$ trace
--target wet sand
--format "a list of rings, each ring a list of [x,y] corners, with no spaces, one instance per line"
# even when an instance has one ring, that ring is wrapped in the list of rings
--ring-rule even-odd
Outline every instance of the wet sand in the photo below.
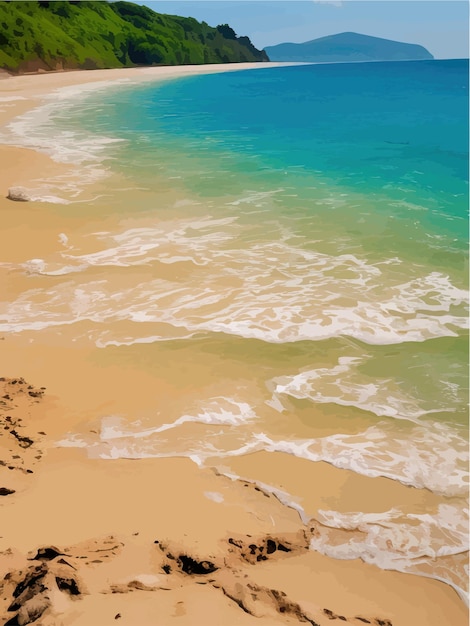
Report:
[[[90,459],[83,448],[57,448],[55,444],[69,433],[97,432],[100,415],[136,411],[143,416],[154,409],[156,398],[163,413],[178,404],[179,390],[167,379],[131,362],[119,351],[106,358],[66,327],[58,331],[7,333],[0,337],[1,373],[7,379],[0,381],[0,485],[1,491],[0,572],[3,587],[0,614],[7,622],[22,624],[105,626],[114,622],[131,626],[161,623],[230,625],[310,623],[325,626],[332,623],[369,624],[376,626],[459,626],[467,623],[467,609],[452,587],[435,580],[379,569],[358,559],[350,561],[333,560],[307,549],[317,529],[307,518],[321,509],[373,511],[389,509],[398,503],[405,512],[433,512],[441,500],[426,490],[411,489],[385,478],[368,478],[321,463],[311,463],[282,453],[259,452],[232,459],[222,468],[200,468],[188,458],[157,458],[133,460]],[[6,200],[7,188],[18,185],[29,187],[46,176],[66,175],[69,166],[52,162],[47,156],[18,147],[0,146],[0,209],[2,213],[1,245],[3,262],[20,262],[25,258],[41,258],[55,248],[58,233],[88,228],[89,208],[64,214],[63,205]],[[0,125],[36,106],[43,95],[61,87],[96,81],[141,77],[152,81],[157,73],[168,78],[183,73],[239,69],[238,67],[168,68],[62,73],[11,78],[1,81],[1,95],[25,98],[1,107]],[[1,268],[7,300],[22,292],[29,278],[23,272]],[[272,492],[256,485],[255,481],[295,494],[306,516],[281,502]],[[193,385],[207,384],[214,364],[207,360],[194,375]],[[243,477],[230,480],[223,472]]]

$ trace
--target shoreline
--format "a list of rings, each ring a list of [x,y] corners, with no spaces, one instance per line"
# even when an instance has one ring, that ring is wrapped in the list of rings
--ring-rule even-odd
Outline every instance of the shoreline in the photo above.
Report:
[[[300,65],[296,63],[268,63],[250,63],[120,68],[96,70],[75,70],[15,75],[10,75],[0,82],[0,129],[5,128],[13,121],[41,107],[51,105],[54,95],[59,97],[60,92],[64,92],[67,99],[67,89],[82,88],[91,93],[99,89],[112,88],[119,85],[135,85],[177,79],[185,76],[262,69]],[[0,196],[6,196],[10,187],[29,187],[45,168],[50,176],[54,177],[54,167],[56,176],[67,178],[68,173],[73,179],[74,163],[67,163],[58,159],[42,146],[28,146],[19,138],[16,142],[14,136],[7,138],[0,132],[0,162],[7,165],[8,171],[0,172]],[[78,182],[72,180],[72,186],[81,187],[81,177],[78,173]],[[22,161],[17,168],[14,162],[19,160]],[[37,197],[33,194],[32,201]],[[73,97],[73,93],[68,96]]]
[[[327,626],[333,618],[355,626],[366,623],[376,626],[439,626],[446,619],[455,626],[466,624],[466,607],[450,585],[432,579],[378,568],[359,559],[343,561],[324,556],[308,548],[317,531],[316,523],[305,519],[273,491],[241,478],[228,478],[209,467],[199,468],[186,457],[150,458],[136,461],[88,459],[84,450],[53,447],[60,429],[54,398],[49,397],[47,389],[36,388],[19,378],[0,380],[1,397],[8,398],[0,409],[0,448],[3,464],[0,468],[2,523],[0,576],[4,579],[0,613],[10,618],[13,606],[25,624],[35,623],[38,609],[43,626],[108,626],[118,613],[122,624],[145,626],[155,623],[156,615],[167,624],[178,618],[184,624],[206,623],[210,626],[308,623]],[[328,473],[322,473],[323,490],[329,485]],[[207,606],[214,607],[214,614],[207,614]],[[38,576],[42,585],[33,586]]]
[[[10,75],[0,82],[0,91],[2,95],[20,91],[24,89],[27,93],[19,93],[22,97],[32,99],[41,95],[47,95],[54,89],[77,85],[84,85],[99,82],[105,80],[111,81],[136,79],[140,82],[157,81],[191,75],[238,71],[253,69],[267,69],[278,67],[305,65],[301,63],[266,62],[262,63],[213,64],[201,65],[157,66],[125,68],[118,68],[91,70],[76,70]],[[2,115],[1,124],[5,123]]]
[[[130,626],[154,623],[157,615],[167,623],[193,624],[293,624],[307,621],[323,626],[336,619],[355,625],[366,623],[389,626],[436,626],[447,621],[455,626],[466,623],[466,610],[450,585],[414,575],[383,570],[357,559],[353,561],[334,560],[307,549],[315,529],[276,497],[241,479],[231,480],[181,457],[128,460],[87,459],[84,450],[55,447],[55,442],[66,432],[86,423],[87,404],[78,397],[90,393],[105,402],[115,383],[115,372],[89,363],[91,351],[68,345],[36,345],[4,336],[2,375],[27,375],[26,383],[13,378],[2,381],[5,403],[0,409],[5,442],[15,459],[0,468],[0,487],[14,492],[0,498],[3,520],[0,553],[5,556],[2,574],[11,573],[4,592],[11,607],[14,590],[24,585],[33,597],[18,599],[19,608],[11,611],[3,601],[0,612],[12,618],[18,612],[30,618],[36,605],[43,607],[39,622],[45,626],[69,625],[103,626],[116,622]],[[52,205],[36,202],[19,203],[4,199],[10,185],[27,185],[43,175],[65,174],[69,167],[31,149],[0,145],[0,160],[2,164],[0,204],[7,227],[2,243],[10,261],[30,244],[36,255],[48,243],[40,238],[41,209]],[[94,70],[91,82],[83,71],[19,76],[0,82],[0,94],[25,99],[0,101],[0,126],[17,116],[16,103],[21,114],[36,107],[51,90],[99,82],[119,72],[108,84],[140,74],[139,82],[173,78],[193,74],[284,66],[285,64],[254,64],[232,65]],[[318,481],[327,493],[333,482],[339,494],[344,486],[335,470],[326,473],[318,465]],[[151,380],[128,374],[129,390],[138,395]],[[387,486],[386,479],[357,480],[359,484],[376,485],[378,492]],[[47,593],[35,592],[30,576],[39,574]],[[41,358],[48,350],[59,364],[43,366]],[[239,474],[249,476],[250,454],[237,463],[248,468]],[[48,384],[56,377],[52,392],[28,386]],[[61,388],[67,388],[69,406],[61,400]],[[265,454],[267,470],[276,457]],[[94,376],[101,376],[95,390],[90,387]],[[31,234],[25,237],[24,224],[30,224]],[[66,414],[76,399],[76,413]],[[16,439],[7,417],[15,421]],[[61,358],[67,366],[59,377]],[[51,221],[64,207],[58,204]]]

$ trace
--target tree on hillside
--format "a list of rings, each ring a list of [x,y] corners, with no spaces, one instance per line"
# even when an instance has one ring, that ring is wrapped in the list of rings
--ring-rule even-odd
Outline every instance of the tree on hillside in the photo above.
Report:
[[[237,36],[234,30],[227,24],[217,25],[217,30],[227,39],[231,39],[236,40]]]

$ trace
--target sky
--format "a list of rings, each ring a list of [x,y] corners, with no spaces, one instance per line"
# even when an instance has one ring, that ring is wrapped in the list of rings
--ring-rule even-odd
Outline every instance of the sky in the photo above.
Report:
[[[258,49],[284,42],[302,42],[341,32],[350,31],[424,46],[437,58],[469,58],[469,1],[463,0],[276,0],[137,0],[139,4],[145,4],[158,12],[195,18],[212,26],[227,23],[240,35],[247,35]]]

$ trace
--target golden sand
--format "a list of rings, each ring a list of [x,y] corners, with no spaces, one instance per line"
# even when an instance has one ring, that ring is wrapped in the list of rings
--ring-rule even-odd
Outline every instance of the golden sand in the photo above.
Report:
[[[382,626],[462,626],[467,623],[467,609],[450,585],[426,578],[379,569],[360,560],[344,561],[330,559],[307,549],[316,527],[300,517],[297,511],[281,503],[275,495],[254,485],[254,480],[293,493],[308,514],[330,507],[339,511],[387,510],[399,503],[406,512],[434,511],[440,500],[428,491],[408,488],[384,478],[368,478],[321,463],[312,463],[283,454],[262,452],[231,459],[224,469],[244,478],[233,480],[210,468],[200,469],[188,458],[150,458],[135,461],[88,459],[84,449],[54,447],[68,433],[97,430],[99,415],[125,412],[137,406],[143,415],[153,407],[157,397],[162,408],[178,403],[178,390],[166,379],[118,358],[105,360],[85,342],[75,342],[66,328],[60,333],[44,332],[31,343],[31,333],[5,334],[0,338],[1,373],[15,378],[0,380],[0,486],[6,495],[0,496],[0,576],[2,584],[0,615],[5,621],[17,616],[18,624],[105,626],[116,623],[131,626],[182,624],[190,626],[266,625],[307,623],[325,626],[334,623]],[[9,186],[30,186],[40,177],[66,175],[68,166],[52,162],[47,156],[18,147],[0,146],[0,207],[2,218],[0,245],[4,261],[14,263],[27,258],[40,258],[54,248],[58,232],[87,227],[88,211],[64,215],[60,205],[6,200]],[[0,112],[0,125],[36,106],[44,94],[62,87],[113,79],[152,80],[199,72],[237,70],[240,65],[58,73],[9,78],[0,83],[0,94],[25,98]],[[24,273],[1,269],[6,299],[12,299],[26,288],[28,278]],[[201,362],[193,384],[208,384],[210,368]]]

